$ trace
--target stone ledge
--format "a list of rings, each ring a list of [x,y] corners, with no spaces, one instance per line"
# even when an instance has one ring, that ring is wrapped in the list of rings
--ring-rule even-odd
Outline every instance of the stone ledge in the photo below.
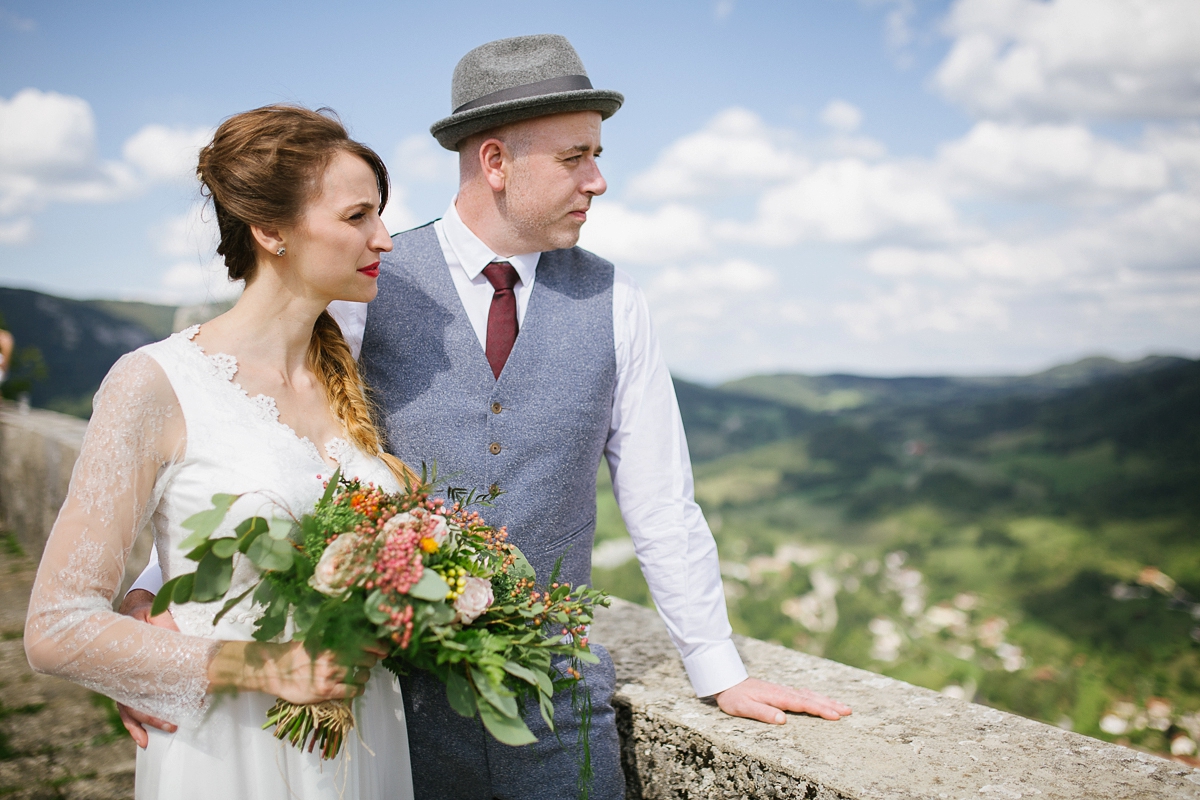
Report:
[[[72,469],[81,447],[87,423],[66,415],[35,409],[21,412],[10,406],[0,407],[0,528],[11,531],[30,556],[39,557],[59,509],[66,496]]]
[[[886,798],[942,799],[1079,798],[1200,798],[1200,770],[924,689],[889,678],[752,639],[736,638],[751,675],[820,692],[850,704],[855,712],[837,723],[793,714],[782,727],[727,717],[711,703],[695,698],[661,621],[653,611],[618,600],[598,617],[591,637],[608,648],[617,667],[619,689],[616,700],[630,798],[837,798],[871,800]]]

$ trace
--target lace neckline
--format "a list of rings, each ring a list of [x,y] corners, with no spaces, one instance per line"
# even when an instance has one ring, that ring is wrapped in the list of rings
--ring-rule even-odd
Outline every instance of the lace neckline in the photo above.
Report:
[[[281,419],[275,398],[261,393],[252,396],[234,379],[238,371],[238,363],[235,356],[225,353],[208,354],[195,340],[202,327],[197,324],[180,331],[178,335],[202,357],[212,375],[235,390],[239,395],[247,400],[258,418],[265,422],[273,424],[287,433],[300,444],[316,460],[328,467],[327,462],[321,455],[315,443],[306,436],[302,436]],[[325,454],[337,465],[343,465],[352,448],[349,442],[341,437],[333,437],[324,444]]]

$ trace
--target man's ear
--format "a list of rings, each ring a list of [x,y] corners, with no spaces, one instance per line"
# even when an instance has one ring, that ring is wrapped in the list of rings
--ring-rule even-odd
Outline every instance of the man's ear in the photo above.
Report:
[[[496,138],[489,138],[480,144],[478,154],[480,170],[485,180],[494,192],[501,192],[506,188],[508,163],[512,156],[502,141]]]
[[[271,255],[277,255],[279,250],[287,246],[282,233],[279,229],[269,229],[252,225],[249,226],[256,243]]]

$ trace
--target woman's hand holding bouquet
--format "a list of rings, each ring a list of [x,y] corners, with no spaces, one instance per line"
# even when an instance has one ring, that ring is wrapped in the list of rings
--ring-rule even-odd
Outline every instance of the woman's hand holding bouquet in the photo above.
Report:
[[[239,643],[246,651],[238,663],[255,665],[256,676],[224,674],[236,661],[218,656],[210,670],[214,686],[256,686],[281,698],[267,715],[277,737],[334,758],[354,720],[345,699],[358,695],[377,656],[396,674],[414,668],[430,671],[446,684],[449,702],[460,715],[479,718],[497,740],[514,746],[536,741],[520,714],[522,700],[536,698],[543,718],[553,730],[553,693],[580,681],[579,661],[596,662],[586,643],[595,605],[609,605],[604,592],[555,582],[539,586],[532,567],[503,531],[492,528],[471,508],[480,498],[452,488],[448,502],[430,496],[432,480],[420,479],[399,492],[390,493],[334,474],[315,510],[295,521],[253,517],[239,523],[233,536],[215,534],[238,495],[214,495],[213,507],[184,521],[193,534],[182,544],[198,569],[167,582],[156,598],[152,614],[160,614],[172,603],[226,601],[213,622],[250,596],[261,613],[251,643]],[[235,558],[248,557],[261,571],[261,580],[242,594],[228,599]],[[568,659],[561,671],[551,663],[556,655]],[[281,643],[290,626],[290,643]]]

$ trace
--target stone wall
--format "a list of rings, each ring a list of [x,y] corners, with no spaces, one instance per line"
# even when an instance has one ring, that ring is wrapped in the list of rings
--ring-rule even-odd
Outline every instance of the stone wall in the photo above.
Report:
[[[79,453],[87,423],[82,420],[58,413],[24,407],[0,401],[0,531],[12,534],[25,552],[35,558],[40,556],[68,489],[72,470]],[[138,537],[130,556],[120,598],[148,561],[152,536],[147,529]]]
[[[617,599],[596,621],[591,639],[608,647],[617,669],[617,707],[629,799],[785,798],[871,800],[890,798],[978,800],[1109,798],[1200,798],[1200,770],[929,691],[892,679],[755,640],[736,639],[752,676],[812,689],[850,704],[855,712],[837,723],[792,714],[783,727],[727,717],[710,701],[695,699],[662,623],[653,611]],[[51,412],[0,407],[0,526],[14,534],[28,553],[39,555],[65,492],[86,424]],[[150,541],[143,533],[127,570],[127,583],[144,565]]]
[[[883,676],[752,639],[734,637],[752,676],[800,687],[806,687],[849,704],[855,712],[837,723],[791,714],[783,727],[727,717],[711,702],[694,698],[679,658],[669,643],[665,628],[653,611],[619,600],[599,616],[591,638],[609,648],[617,668],[617,704],[629,798],[791,798],[881,800],[885,798],[1003,800],[1015,798],[1123,798],[1145,800],[1160,798],[1200,798],[1200,770],[900,682]]]

